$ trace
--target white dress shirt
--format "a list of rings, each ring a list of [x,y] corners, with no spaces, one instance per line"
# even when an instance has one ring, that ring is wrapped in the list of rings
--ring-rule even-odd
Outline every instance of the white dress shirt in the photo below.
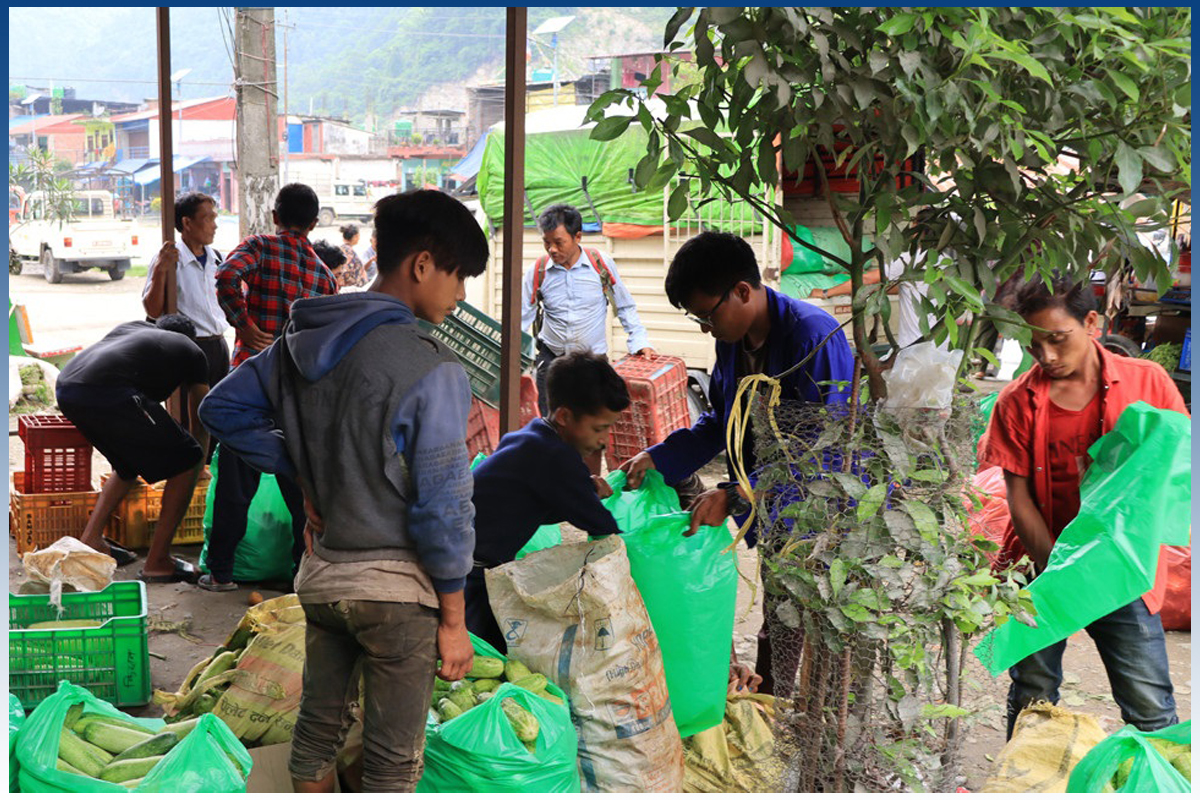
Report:
[[[195,325],[198,337],[223,335],[229,326],[223,311],[218,303],[216,291],[216,278],[218,263],[216,252],[211,246],[205,245],[206,260],[203,267],[197,257],[181,240],[177,240],[176,245],[179,256],[176,272],[178,284],[177,311],[187,316]],[[147,296],[158,261],[157,253],[150,265],[142,295]]]

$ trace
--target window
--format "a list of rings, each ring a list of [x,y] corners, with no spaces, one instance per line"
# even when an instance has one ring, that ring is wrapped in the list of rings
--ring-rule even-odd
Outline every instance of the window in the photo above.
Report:
[[[357,185],[353,187],[353,193],[355,197],[367,197],[367,190],[365,186],[361,185]]]
[[[341,197],[349,196],[349,187],[345,185],[335,185],[335,195]]]
[[[92,199],[91,204],[91,216],[96,217],[105,217],[105,204],[102,198],[97,197]]]

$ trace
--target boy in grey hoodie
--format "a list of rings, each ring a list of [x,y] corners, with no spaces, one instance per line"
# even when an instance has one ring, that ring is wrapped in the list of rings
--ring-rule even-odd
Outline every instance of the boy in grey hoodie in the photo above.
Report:
[[[465,444],[471,388],[454,354],[417,328],[417,317],[438,325],[465,296],[465,279],[482,273],[487,255],[486,239],[469,211],[458,201],[430,189],[391,196],[377,203],[378,275],[368,292],[296,300],[284,336],[223,379],[200,407],[200,419],[223,444],[260,470],[295,477],[304,490],[310,543],[294,583],[307,620],[305,677],[289,767],[297,792],[332,791],[334,760],[346,733],[343,722],[346,703],[357,698],[356,665],[361,659],[365,684],[363,792],[412,791],[420,777],[425,722],[434,674],[450,682],[464,677],[474,657],[464,621],[463,581],[472,568],[474,541],[472,485]]]

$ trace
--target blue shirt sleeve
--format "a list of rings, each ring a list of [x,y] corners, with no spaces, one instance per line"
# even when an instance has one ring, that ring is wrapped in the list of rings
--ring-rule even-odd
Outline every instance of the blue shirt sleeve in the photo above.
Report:
[[[199,406],[199,415],[202,423],[221,444],[260,471],[296,479],[296,470],[287,452],[283,433],[276,425],[270,397],[275,363],[281,346],[277,343],[242,363],[211,389]]]
[[[703,413],[694,425],[674,431],[661,443],[647,449],[656,467],[668,484],[678,483],[688,477],[726,449],[725,384],[728,379],[722,360],[718,357],[709,387],[710,410]]]
[[[408,534],[416,549],[419,563],[430,576],[435,589],[440,592],[453,592],[463,589],[466,575],[472,570],[475,542],[473,492],[473,481],[466,450],[466,426],[470,405],[470,387],[462,367],[456,363],[444,363],[425,376],[413,387],[397,409],[393,430],[397,452],[403,453],[408,464],[414,493],[408,505]]]

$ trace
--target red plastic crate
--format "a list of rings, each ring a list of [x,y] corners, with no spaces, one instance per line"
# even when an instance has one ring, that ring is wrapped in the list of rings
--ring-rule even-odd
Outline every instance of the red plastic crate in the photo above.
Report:
[[[468,420],[467,439],[468,457],[473,460],[478,453],[490,455],[498,445],[500,437],[500,417],[499,410],[473,396]],[[538,408],[538,394],[534,377],[525,375],[521,377],[519,415],[520,425],[523,426],[540,415]]]
[[[18,432],[25,449],[24,483],[20,487],[26,493],[79,492],[93,490],[91,468],[93,447],[66,417],[59,415],[20,415],[18,419]]]
[[[625,381],[632,403],[621,415],[610,431],[606,461],[613,465],[620,464],[649,447],[660,442],[676,429],[689,426],[690,420],[687,401],[687,370],[684,360],[675,356],[658,355],[654,356],[628,356],[615,363],[614,368]]]

